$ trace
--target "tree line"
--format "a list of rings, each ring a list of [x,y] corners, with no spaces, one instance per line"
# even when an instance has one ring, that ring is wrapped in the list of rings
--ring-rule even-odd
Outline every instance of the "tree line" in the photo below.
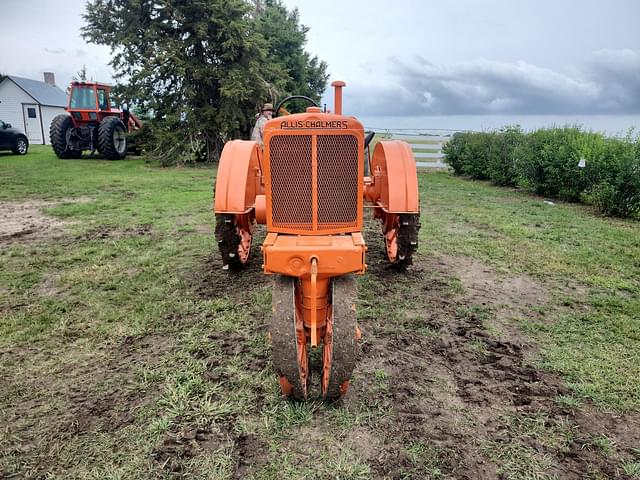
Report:
[[[248,137],[260,104],[292,94],[306,95],[318,101],[328,82],[327,64],[305,50],[308,27],[301,24],[297,9],[289,10],[278,0],[89,0],[84,15],[83,37],[90,42],[110,47],[112,52],[111,62],[118,84],[114,91],[121,103],[126,103],[149,117],[148,126],[150,130],[144,136],[151,151],[165,163],[195,160],[203,156],[210,161],[217,159],[225,142],[230,139]]]

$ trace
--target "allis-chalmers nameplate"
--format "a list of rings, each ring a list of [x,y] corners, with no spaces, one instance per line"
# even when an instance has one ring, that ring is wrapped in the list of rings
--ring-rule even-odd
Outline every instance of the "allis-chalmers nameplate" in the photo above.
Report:
[[[345,120],[333,120],[329,121],[325,120],[305,120],[289,121],[285,120],[280,123],[280,128],[283,129],[348,129],[348,122]]]

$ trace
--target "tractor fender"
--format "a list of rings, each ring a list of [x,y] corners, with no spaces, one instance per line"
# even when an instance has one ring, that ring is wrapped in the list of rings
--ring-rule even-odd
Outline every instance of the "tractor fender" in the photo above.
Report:
[[[214,206],[215,213],[230,213],[241,214],[246,213],[255,207],[256,195],[263,193],[261,169],[261,157],[262,153],[257,143],[253,141],[234,140],[226,143],[224,147],[220,158],[216,180]]]
[[[395,141],[381,141],[375,146],[371,163],[371,176],[372,184],[367,190],[367,199],[378,204],[386,211],[392,213],[419,213],[419,196],[416,165],[412,150],[406,142],[394,140]]]

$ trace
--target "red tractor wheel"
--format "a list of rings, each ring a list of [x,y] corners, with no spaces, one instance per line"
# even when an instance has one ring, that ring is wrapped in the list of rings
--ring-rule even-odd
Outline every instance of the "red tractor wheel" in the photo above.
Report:
[[[273,314],[271,319],[269,331],[272,345],[274,369],[278,375],[282,394],[286,397],[302,400],[307,399],[307,390],[309,375],[309,366],[307,346],[307,340],[302,317],[296,304],[296,278],[277,275],[274,279],[272,297],[272,304]]]
[[[54,118],[50,126],[50,142],[54,151],[59,159],[74,159],[81,158],[82,152],[81,150],[74,150],[70,149],[68,144],[71,133],[74,127],[72,118],[66,114],[61,114]]]
[[[217,214],[216,219],[215,236],[218,243],[218,247],[222,257],[223,265],[224,270],[230,269],[236,271],[242,270],[248,262],[250,257],[253,234],[253,224],[255,219],[252,214],[244,214],[240,215],[230,214]]]
[[[125,158],[127,151],[127,145],[126,130],[125,126],[118,116],[108,116],[102,120],[98,128],[98,150],[105,159],[112,160],[119,160]]]
[[[355,302],[357,297],[357,287],[355,278],[352,274],[332,279],[332,314],[327,322],[323,343],[322,397],[326,400],[336,400],[346,393],[356,360],[358,331],[357,327]]]

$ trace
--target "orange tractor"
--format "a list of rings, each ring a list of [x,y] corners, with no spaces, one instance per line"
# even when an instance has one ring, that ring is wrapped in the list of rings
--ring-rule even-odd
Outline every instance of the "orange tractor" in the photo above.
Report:
[[[309,350],[322,346],[322,370],[320,382],[323,400],[339,399],[347,390],[356,359],[357,341],[360,337],[355,308],[357,292],[354,274],[365,274],[367,247],[362,233],[364,210],[369,208],[381,223],[389,262],[399,267],[408,265],[417,246],[419,223],[419,199],[415,159],[408,144],[398,141],[380,141],[370,156],[369,147],[373,134],[366,135],[362,125],[355,117],[342,115],[342,82],[332,82],[335,89],[334,113],[324,112],[310,99],[298,96],[285,98],[276,109],[276,116],[265,124],[263,148],[254,141],[232,140],[225,145],[220,161],[215,191],[216,237],[225,269],[240,270],[249,260],[255,223],[266,224],[267,234],[262,246],[264,274],[274,275],[270,329],[274,365],[283,395],[297,399],[307,399],[310,376]],[[287,101],[301,98],[313,104],[302,113],[278,117],[277,113]]]

